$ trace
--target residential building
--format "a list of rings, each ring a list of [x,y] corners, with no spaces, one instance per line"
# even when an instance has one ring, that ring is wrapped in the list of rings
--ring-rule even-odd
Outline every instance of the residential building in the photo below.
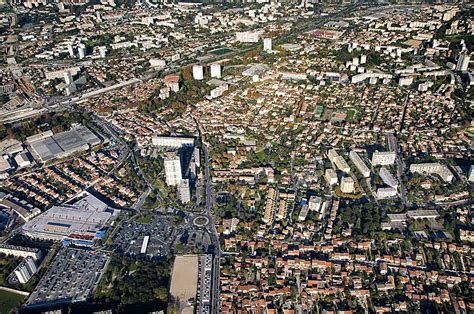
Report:
[[[357,152],[356,152],[352,150],[349,155],[350,160],[352,161],[360,173],[366,178],[370,177],[370,171],[366,164],[364,162],[360,157]]]
[[[354,192],[355,188],[355,181],[351,178],[353,177],[343,177],[341,180],[340,188],[342,193],[348,194],[352,194]]]
[[[178,186],[181,182],[183,180],[183,176],[181,164],[181,158],[180,154],[176,151],[166,152],[164,159],[164,167],[166,179],[167,186]]]
[[[379,152],[377,151],[373,153],[372,157],[372,161],[371,161],[373,166],[382,165],[393,165],[395,162],[396,157],[396,153],[394,152]]]
[[[436,174],[440,176],[445,182],[450,182],[453,180],[454,176],[447,166],[439,163],[424,163],[420,164],[414,164],[410,165],[410,171],[414,173],[425,174]]]
[[[338,182],[338,178],[336,173],[333,169],[329,168],[330,169],[326,169],[325,174],[325,178],[329,186],[336,185]]]

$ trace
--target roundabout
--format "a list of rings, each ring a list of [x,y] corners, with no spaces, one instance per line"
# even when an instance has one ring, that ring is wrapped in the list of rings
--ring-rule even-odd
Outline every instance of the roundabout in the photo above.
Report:
[[[209,222],[209,218],[205,216],[198,216],[193,219],[193,224],[198,227],[202,227],[207,225]]]

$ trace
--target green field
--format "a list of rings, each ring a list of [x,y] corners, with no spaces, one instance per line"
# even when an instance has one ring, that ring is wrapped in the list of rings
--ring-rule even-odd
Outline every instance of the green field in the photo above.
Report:
[[[18,294],[0,290],[0,313],[4,314],[8,314],[13,309],[17,306],[21,304],[25,298],[25,296]]]
[[[209,52],[210,53],[214,55],[222,55],[228,53],[232,51],[233,50],[225,47],[222,48],[216,49]]]
[[[356,109],[350,109],[348,110],[347,111],[347,118],[346,116],[347,121],[352,122],[356,121],[360,119],[360,114],[358,110]]]

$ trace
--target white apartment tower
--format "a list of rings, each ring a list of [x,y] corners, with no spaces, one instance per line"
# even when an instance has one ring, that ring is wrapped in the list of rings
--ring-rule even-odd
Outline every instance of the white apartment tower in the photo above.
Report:
[[[166,179],[167,186],[178,186],[181,182],[183,178],[181,164],[181,160],[179,154],[176,152],[166,152],[164,160],[164,167]]]
[[[64,73],[64,77],[65,83],[69,85],[69,84],[73,83],[73,79],[72,75],[70,71],[65,71]]]
[[[467,71],[469,66],[470,58],[470,56],[466,54],[462,54],[461,56],[460,54],[456,67],[456,71]]]
[[[181,202],[181,203],[186,204],[190,202],[191,200],[191,195],[189,179],[182,179],[178,186],[178,197]]]
[[[343,177],[341,180],[340,188],[342,193],[349,194],[353,193],[354,191],[355,183],[352,177]]]
[[[210,70],[212,79],[213,78],[221,78],[221,65],[219,64],[211,64]]]
[[[263,45],[263,50],[266,52],[271,52],[272,50],[272,39],[270,38],[264,38]]]
[[[204,70],[202,65],[194,65],[193,68],[193,78],[196,80],[203,80],[204,76]]]
[[[379,152],[377,151],[373,153],[372,158],[372,164],[373,166],[380,165],[391,165],[395,163],[396,156],[396,152]]]
[[[86,48],[84,44],[79,44],[78,49],[79,58],[82,59],[84,59],[86,55]]]

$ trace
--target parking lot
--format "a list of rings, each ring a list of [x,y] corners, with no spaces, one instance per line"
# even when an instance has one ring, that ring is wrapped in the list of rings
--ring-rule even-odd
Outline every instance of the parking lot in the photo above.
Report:
[[[170,251],[170,239],[174,239],[176,230],[175,231],[174,223],[165,217],[155,217],[148,223],[140,223],[133,219],[123,223],[119,230],[114,237],[112,247],[116,252],[133,256],[153,257],[166,256]],[[149,236],[149,241],[144,254],[141,253],[143,241],[145,236]]]
[[[100,278],[102,272],[106,267],[110,257],[105,253],[73,248],[63,248],[57,254],[48,270],[30,296],[26,304],[28,306],[33,306],[42,304],[48,302],[56,302],[54,303],[85,301],[93,292]]]

